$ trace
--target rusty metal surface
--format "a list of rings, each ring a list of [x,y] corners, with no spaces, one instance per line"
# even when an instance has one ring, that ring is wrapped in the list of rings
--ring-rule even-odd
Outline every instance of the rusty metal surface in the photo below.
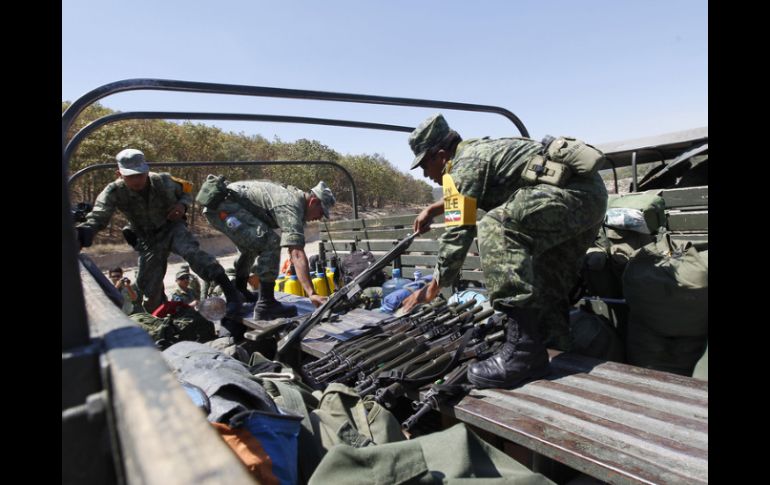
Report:
[[[606,362],[568,354],[552,356],[550,376],[512,390],[491,390],[473,391],[456,405],[453,411],[457,418],[515,442],[601,480],[619,484],[660,483],[708,483],[708,382],[611,362]]]

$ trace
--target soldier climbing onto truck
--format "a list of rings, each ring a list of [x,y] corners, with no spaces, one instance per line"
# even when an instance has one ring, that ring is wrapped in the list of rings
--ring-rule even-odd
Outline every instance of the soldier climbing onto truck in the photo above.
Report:
[[[598,171],[605,157],[597,149],[572,138],[551,138],[541,143],[527,138],[473,139],[463,141],[459,134],[450,128],[442,115],[437,114],[424,121],[410,134],[409,143],[416,157],[411,168],[422,167],[426,177],[443,186],[444,204],[435,204],[422,211],[414,222],[415,230],[426,231],[432,218],[444,211],[447,228],[440,239],[440,248],[432,282],[405,300],[403,307],[406,312],[419,303],[429,301],[437,296],[441,287],[451,286],[457,278],[472,242],[477,233],[482,267],[493,308],[507,314],[506,342],[500,351],[488,359],[468,366],[468,380],[478,388],[511,388],[523,381],[546,376],[549,367],[546,345],[564,350],[569,348],[569,293],[578,280],[578,271],[584,254],[595,237],[604,217],[607,205],[607,192]],[[476,208],[487,211],[485,216],[476,222]]]
[[[149,314],[165,301],[163,279],[166,272],[169,253],[174,252],[187,261],[192,269],[206,279],[215,281],[222,287],[227,303],[227,315],[236,315],[243,299],[226,275],[224,269],[213,256],[200,249],[199,244],[187,227],[185,215],[192,202],[191,196],[192,184],[167,173],[150,172],[143,153],[139,150],[128,148],[116,155],[118,179],[107,185],[97,198],[93,210],[86,215],[85,221],[76,226],[78,242],[81,248],[90,246],[96,233],[106,227],[116,210],[121,211],[129,221],[130,228],[124,230],[127,242],[139,252],[139,267],[137,273],[137,285],[144,296],[143,307]]]

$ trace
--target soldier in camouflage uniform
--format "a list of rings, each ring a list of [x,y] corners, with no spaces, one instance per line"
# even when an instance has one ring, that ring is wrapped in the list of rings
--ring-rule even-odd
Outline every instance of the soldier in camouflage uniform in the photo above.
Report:
[[[191,278],[190,273],[184,270],[182,270],[176,273],[176,280],[177,288],[168,295],[169,301],[179,301],[196,308],[199,301],[195,296],[194,292],[190,286]]]
[[[255,272],[260,281],[258,302],[255,308],[255,319],[265,320],[296,315],[296,307],[283,305],[274,299],[274,284],[278,274],[281,247],[287,247],[298,278],[306,294],[315,306],[319,306],[327,299],[315,293],[310,279],[307,256],[305,250],[304,222],[320,219],[323,215],[328,218],[330,209],[336,201],[329,187],[322,181],[308,192],[304,192],[299,189],[264,180],[248,180],[227,184],[228,196],[215,207],[206,207],[203,212],[211,225],[228,236],[236,245],[240,254],[235,262],[236,274],[236,287],[249,299],[254,296],[245,287],[251,272]],[[280,236],[275,232],[277,228],[281,230]]]
[[[137,284],[144,296],[143,306],[149,314],[165,301],[163,279],[166,272],[168,255],[172,252],[184,258],[196,272],[206,279],[213,280],[222,285],[228,302],[228,313],[235,313],[243,300],[226,276],[224,270],[214,257],[201,250],[198,243],[189,231],[183,218],[192,202],[190,193],[192,188],[190,183],[165,173],[150,172],[142,152],[134,149],[125,149],[116,156],[118,166],[117,175],[121,178],[109,184],[98,196],[93,210],[88,214],[85,221],[77,226],[78,239],[81,247],[91,246],[95,233],[107,226],[115,210],[120,210],[127,218],[136,237],[133,246],[139,253],[139,266],[137,274]]]
[[[195,275],[190,272],[189,264],[184,264],[180,266],[180,270],[187,272],[190,276],[190,282],[189,287],[192,291],[194,296],[194,300],[200,301],[201,295],[201,284],[199,278]]]
[[[430,117],[411,133],[409,143],[416,157],[411,169],[422,166],[425,176],[443,184],[445,199],[424,209],[414,222],[414,230],[427,231],[433,218],[444,211],[447,228],[440,239],[440,247],[433,282],[404,301],[403,308],[408,309],[418,303],[434,299],[441,287],[450,287],[457,279],[470,246],[477,233],[482,267],[493,308],[509,315],[504,348],[492,358],[469,366],[468,379],[477,387],[511,387],[524,380],[539,377],[547,373],[548,359],[545,345],[566,350],[569,346],[569,292],[576,285],[582,258],[595,237],[606,212],[607,192],[597,169],[591,173],[573,174],[560,186],[526,181],[521,177],[525,166],[544,151],[544,144],[527,138],[478,139],[462,140],[458,133],[449,128],[441,114]],[[485,210],[486,214],[476,223],[476,208]],[[464,207],[467,214],[461,215],[456,206],[445,208],[445,203]],[[462,216],[461,226],[450,224]],[[601,160],[602,154],[595,150],[596,157]]]

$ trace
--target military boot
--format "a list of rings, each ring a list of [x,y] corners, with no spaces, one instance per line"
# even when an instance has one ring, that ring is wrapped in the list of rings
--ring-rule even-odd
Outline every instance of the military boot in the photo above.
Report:
[[[254,318],[257,320],[270,320],[278,318],[289,318],[297,315],[297,308],[293,305],[285,305],[277,301],[274,296],[274,284],[269,282],[263,282],[259,288],[259,298],[255,308]]]
[[[226,311],[226,317],[232,317],[239,318],[241,317],[240,312],[244,299],[243,297],[224,272],[221,272],[213,279],[220,287],[227,302]]]
[[[490,358],[469,366],[467,374],[469,382],[478,389],[491,388],[502,388],[509,389],[526,380],[536,379],[545,376],[549,369],[549,361],[546,348],[538,334],[537,325],[532,309],[514,308],[509,311],[509,317],[506,326],[506,341],[500,350]]]
[[[257,296],[252,292],[248,290],[247,285],[248,277],[235,277],[235,285],[236,289],[240,291],[246,301],[252,303],[257,301]]]

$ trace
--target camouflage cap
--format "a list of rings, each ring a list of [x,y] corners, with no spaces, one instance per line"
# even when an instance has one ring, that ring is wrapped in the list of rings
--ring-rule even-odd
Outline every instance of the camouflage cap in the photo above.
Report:
[[[311,191],[321,202],[324,215],[328,220],[329,216],[329,212],[331,208],[336,202],[336,200],[330,188],[321,180],[316,186],[311,189]]]
[[[178,280],[185,277],[189,278],[191,276],[189,272],[184,270],[182,270],[176,273],[176,279]]]
[[[410,135],[408,141],[411,149],[416,156],[410,169],[413,169],[420,165],[424,157],[428,151],[443,140],[449,134],[450,129],[443,115],[439,114],[435,114],[422,122]]]
[[[148,173],[149,169],[142,151],[134,149],[124,149],[116,155],[118,169],[121,175],[126,176]]]

